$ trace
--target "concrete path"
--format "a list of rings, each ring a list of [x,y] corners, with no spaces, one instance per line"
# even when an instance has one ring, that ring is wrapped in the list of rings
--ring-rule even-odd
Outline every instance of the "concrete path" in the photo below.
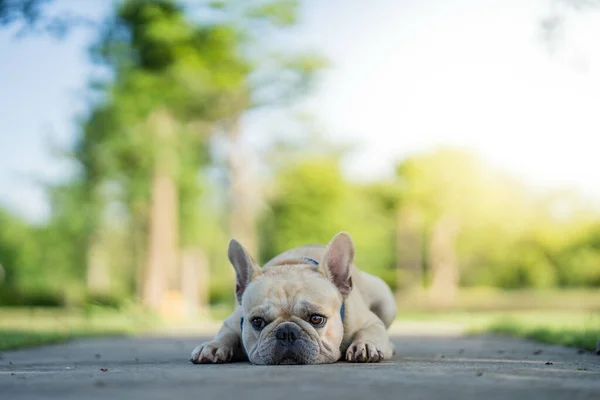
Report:
[[[319,366],[252,366],[246,363],[223,365],[192,365],[187,359],[190,352],[201,339],[185,336],[85,339],[64,344],[3,353],[0,362],[0,399],[12,400],[27,399],[145,399],[217,399],[261,399],[459,399],[463,400],[522,399],[600,399],[600,357],[589,353],[580,354],[576,349],[543,345],[519,339],[489,336],[462,337],[447,331],[443,336],[421,335],[410,332],[395,336],[398,354],[393,360],[379,364],[353,364],[343,363]]]

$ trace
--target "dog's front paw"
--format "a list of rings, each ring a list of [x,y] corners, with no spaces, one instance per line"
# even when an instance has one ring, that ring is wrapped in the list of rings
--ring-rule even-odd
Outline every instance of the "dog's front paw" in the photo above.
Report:
[[[359,362],[363,363],[370,362],[379,362],[384,359],[383,352],[379,350],[375,344],[371,342],[367,341],[354,341],[348,348],[346,352],[346,361],[351,362]]]
[[[195,348],[191,354],[190,361],[195,364],[216,363],[230,363],[233,356],[233,349],[227,345],[220,342],[211,342],[202,344]]]

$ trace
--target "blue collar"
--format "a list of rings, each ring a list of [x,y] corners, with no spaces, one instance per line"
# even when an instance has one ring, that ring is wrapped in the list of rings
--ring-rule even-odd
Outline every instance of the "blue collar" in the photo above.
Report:
[[[305,260],[314,265],[319,265],[319,263],[315,260],[311,258],[307,257],[301,257],[301,259]]]
[[[343,302],[340,310],[340,314],[342,322],[344,322],[345,316],[345,303]],[[305,260],[314,265],[319,265],[319,263],[315,260],[311,258],[307,257],[302,257],[303,260]],[[244,319],[245,318],[241,317],[240,322],[241,329],[243,332],[243,325]]]

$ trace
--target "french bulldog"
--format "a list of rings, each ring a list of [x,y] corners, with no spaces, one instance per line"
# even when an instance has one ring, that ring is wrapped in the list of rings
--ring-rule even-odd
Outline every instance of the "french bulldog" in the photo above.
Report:
[[[379,278],[359,270],[353,263],[355,252],[354,244],[349,234],[340,232],[326,245],[308,245],[287,251],[275,257],[260,268],[237,240],[231,240],[228,251],[228,257],[236,272],[236,309],[224,322],[214,339],[195,348],[189,360],[193,363],[223,363],[246,360],[258,365],[334,363],[342,359],[351,362],[377,362],[390,359],[394,353],[393,345],[388,336],[387,329],[395,318],[396,310],[395,299],[389,287]]]

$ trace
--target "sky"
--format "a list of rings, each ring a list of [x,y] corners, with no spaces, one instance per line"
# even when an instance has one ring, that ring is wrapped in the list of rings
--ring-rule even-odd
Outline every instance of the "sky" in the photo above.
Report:
[[[600,48],[594,43],[600,36],[600,12],[568,13],[563,34],[551,49],[541,38],[540,20],[553,11],[551,0],[372,0],[308,0],[303,3],[301,26],[290,40],[290,45],[314,49],[326,55],[331,65],[316,90],[304,104],[332,140],[349,141],[360,144],[345,163],[347,175],[362,180],[390,177],[395,164],[406,156],[445,145],[471,149],[492,164],[537,187],[571,187],[600,202],[600,163],[597,156],[600,140]],[[84,88],[93,71],[86,50],[95,33],[79,29],[63,41],[40,36],[16,40],[11,31],[0,31],[0,203],[36,222],[49,215],[48,202],[41,183],[62,180],[70,173],[70,166],[56,157],[56,148],[68,148],[78,133],[75,119],[85,109]],[[57,5],[99,19],[109,11],[109,3],[103,0],[60,0]],[[246,137],[262,137],[253,133],[266,130],[271,122],[259,114],[246,122]]]

